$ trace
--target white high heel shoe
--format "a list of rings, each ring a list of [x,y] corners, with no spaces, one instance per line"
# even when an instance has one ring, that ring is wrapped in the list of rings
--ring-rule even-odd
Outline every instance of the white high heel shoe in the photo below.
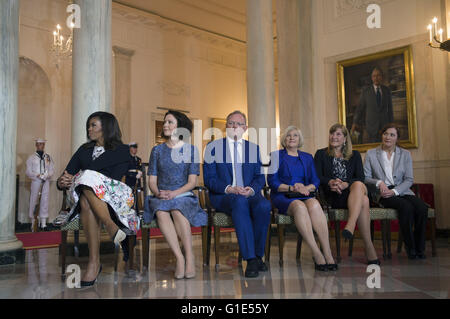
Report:
[[[113,240],[115,245],[120,245],[123,240],[125,240],[126,236],[125,232],[124,232],[120,229],[119,228],[115,235]]]

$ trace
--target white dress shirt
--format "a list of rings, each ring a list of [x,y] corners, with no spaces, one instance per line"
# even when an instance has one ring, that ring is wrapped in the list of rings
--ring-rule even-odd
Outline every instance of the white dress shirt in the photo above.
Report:
[[[386,185],[387,186],[395,185],[394,179],[393,176],[393,170],[394,162],[395,152],[392,152],[390,160],[388,157],[386,151],[382,151],[382,163],[385,173],[386,177],[384,181],[383,181]],[[392,189],[394,192],[396,196],[400,195],[396,189]],[[380,180],[379,180],[376,185],[378,188],[382,181]]]
[[[377,91],[377,88],[379,88],[380,93],[381,97],[383,95],[381,87],[381,85],[379,86],[373,85],[375,93],[376,95]]]
[[[234,187],[236,186],[235,166],[234,161],[234,145],[235,141],[229,137],[227,137],[227,140],[230,152],[231,159],[232,165],[233,178],[233,182],[231,186]],[[238,152],[237,157],[238,163],[242,163],[242,146],[243,140],[242,138],[239,140],[237,140],[237,144],[238,144],[237,148]]]
[[[234,146],[235,140],[227,136],[227,138],[226,138],[230,152],[230,154],[232,165],[233,180],[232,185],[228,185],[225,189],[225,193],[227,193],[227,189],[230,187],[235,187],[237,183],[236,180],[235,172],[234,155]],[[241,139],[237,140],[237,150],[238,152],[237,157],[238,163],[243,163],[242,157],[243,145],[243,141],[245,141],[241,138]],[[255,194],[254,190],[252,188],[252,192],[251,197]]]

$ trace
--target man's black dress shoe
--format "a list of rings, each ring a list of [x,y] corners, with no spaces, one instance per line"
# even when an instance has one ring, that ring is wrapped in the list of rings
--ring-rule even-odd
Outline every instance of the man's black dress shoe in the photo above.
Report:
[[[252,258],[247,261],[247,266],[245,272],[245,277],[252,278],[259,276],[258,267],[259,266],[258,261],[256,258]]]
[[[426,255],[423,253],[417,253],[416,255],[416,259],[426,259]]]
[[[413,260],[417,259],[417,257],[415,253],[407,253],[407,255],[408,259]]]
[[[268,270],[268,269],[267,265],[263,262],[261,257],[257,257],[258,265],[258,271],[260,271],[264,272]]]

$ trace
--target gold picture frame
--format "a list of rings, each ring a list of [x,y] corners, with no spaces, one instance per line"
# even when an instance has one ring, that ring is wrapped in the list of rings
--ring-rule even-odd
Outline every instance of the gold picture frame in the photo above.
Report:
[[[363,99],[363,94],[372,94],[371,98],[376,98],[374,89],[369,93],[369,87],[373,85],[371,76],[374,69],[378,68],[382,74],[382,86],[390,91],[381,91],[388,93],[382,95],[387,100],[390,94],[392,97],[390,116],[400,129],[399,146],[406,148],[417,148],[418,146],[414,84],[414,76],[411,45],[403,47],[337,62],[337,77],[339,112],[339,122],[347,127],[352,136],[353,148],[359,151],[364,152],[379,145],[381,141],[380,128],[369,127],[369,121],[375,122],[370,116],[366,116],[365,112],[366,104],[362,103]],[[374,129],[379,140],[374,140]],[[384,101],[377,106],[383,108]],[[383,121],[379,120],[377,125],[382,125]],[[370,97],[366,95],[365,99]]]
[[[222,132],[222,137],[225,137],[226,135],[226,119],[216,118],[212,118],[211,125],[212,128],[217,128],[221,130]],[[212,135],[211,140],[215,140],[216,139],[215,135]]]

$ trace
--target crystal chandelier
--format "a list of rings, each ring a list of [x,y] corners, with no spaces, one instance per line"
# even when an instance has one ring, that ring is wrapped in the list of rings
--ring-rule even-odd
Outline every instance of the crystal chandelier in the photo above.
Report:
[[[65,38],[62,34],[62,27],[58,24],[55,31],[53,33],[53,42],[50,51],[52,54],[55,63],[58,68],[60,63],[64,59],[68,59],[72,57],[73,35],[73,30],[74,26],[73,21],[70,25],[70,35]]]
[[[449,51],[450,53],[450,40],[443,41],[443,30],[441,27],[438,31],[437,21],[438,22],[437,16],[432,19],[432,24],[429,24],[427,28],[429,32],[429,41],[428,45],[433,48],[438,48],[445,51]],[[434,45],[432,44],[437,43]]]

